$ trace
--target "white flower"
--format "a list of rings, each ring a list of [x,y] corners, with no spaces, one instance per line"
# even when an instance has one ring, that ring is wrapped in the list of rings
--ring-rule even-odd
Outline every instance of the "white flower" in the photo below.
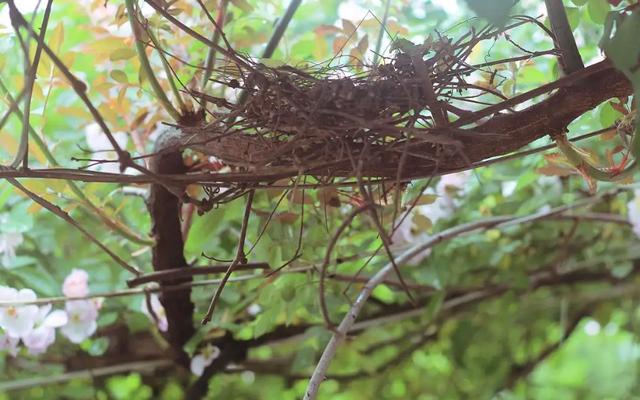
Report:
[[[153,293],[150,296],[150,301],[151,307],[153,312],[157,318],[156,322],[151,312],[149,311],[146,299],[143,299],[141,307],[141,312],[148,316],[151,321],[156,323],[159,330],[165,332],[168,328],[168,322],[165,310],[161,303],[157,294]]]
[[[628,219],[632,226],[634,232],[636,236],[640,237],[640,189],[636,189],[634,192],[634,197],[628,204]]]
[[[88,281],[89,275],[85,270],[79,269],[73,269],[69,275],[65,279],[62,288],[64,295],[68,297],[83,297],[88,295],[89,291],[88,285]]]
[[[15,338],[8,335],[9,334],[3,333],[5,334],[0,335],[0,351],[7,351],[11,356],[15,357],[17,354],[19,349],[18,348],[19,338]]]
[[[0,233],[0,254],[3,254],[2,261],[4,265],[9,264],[15,256],[15,251],[16,247],[23,243],[23,235],[18,232],[6,232],[4,233]]]
[[[80,343],[84,340],[92,335],[96,331],[97,327],[96,321],[98,316],[98,311],[101,306],[101,300],[93,299],[89,300],[72,300],[66,302],[66,310],[68,318],[68,323],[61,328],[61,333],[74,343]]]
[[[254,316],[258,315],[262,310],[262,308],[259,304],[253,303],[247,307],[246,310],[249,315]]]
[[[440,180],[436,186],[436,192],[441,195],[445,195],[445,194],[458,191],[464,189],[465,185],[469,178],[471,173],[470,171],[463,171],[461,172],[444,175],[440,178]]]
[[[403,252],[408,250],[411,245],[415,244],[420,240],[429,236],[426,232],[417,232],[417,230],[414,226],[413,219],[417,211],[415,207],[413,211],[402,220],[402,215],[398,221],[403,220],[396,229],[391,238],[393,244],[392,248],[401,248]],[[416,265],[430,255],[432,249],[427,249],[418,253],[407,262],[408,265]]]
[[[502,182],[501,187],[502,196],[506,198],[507,197],[509,197],[514,193],[517,186],[517,181],[504,181],[506,182]]]
[[[115,151],[108,138],[100,126],[94,122],[85,127],[85,138],[90,150],[96,154],[95,159],[117,161],[117,154]],[[119,169],[120,167],[118,162],[110,162],[106,163],[100,163],[89,168],[89,169],[102,172],[115,173],[120,173]],[[112,135],[117,144],[122,148],[126,147],[128,140],[128,135],[124,132],[113,132]]]
[[[215,359],[219,357],[220,353],[220,349],[217,347],[210,344],[203,348],[201,353],[192,358],[191,362],[190,367],[192,373],[197,376],[201,376],[205,368],[211,364]]]
[[[420,231],[416,224],[416,217],[421,216],[428,218],[434,224],[439,220],[451,217],[458,205],[455,198],[456,194],[465,191],[465,185],[470,175],[469,171],[459,172],[442,176],[440,180],[436,186],[435,191],[431,189],[427,190],[425,194],[431,194],[436,196],[435,201],[430,204],[426,204],[414,207],[412,211],[406,217],[402,216],[398,219],[397,223],[402,220],[391,237],[393,244],[393,248],[404,252],[412,245],[429,237],[428,232]],[[406,263],[412,265],[418,264],[424,259],[430,255],[432,249],[425,249],[417,254]]]
[[[414,212],[427,217],[433,224],[442,219],[446,219],[453,215],[456,205],[453,198],[446,194],[437,194],[437,197],[433,203],[421,205],[414,208]]]
[[[56,310],[50,313],[52,306],[49,304],[40,308],[36,320],[34,329],[21,338],[24,344],[32,355],[44,353],[47,349],[55,340],[55,329],[68,323],[67,313],[61,310]]]
[[[27,305],[23,306],[0,306],[0,327],[4,329],[8,335],[14,338],[18,338],[22,337],[32,330],[38,315],[38,306],[34,305]],[[30,289],[24,289],[18,290],[9,287],[0,286],[0,302],[27,302],[36,300],[36,294]]]

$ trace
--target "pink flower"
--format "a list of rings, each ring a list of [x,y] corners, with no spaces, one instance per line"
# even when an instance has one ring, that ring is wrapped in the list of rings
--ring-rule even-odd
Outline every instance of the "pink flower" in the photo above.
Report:
[[[217,347],[209,344],[202,349],[201,353],[193,357],[191,361],[190,368],[192,373],[197,376],[201,376],[205,368],[211,364],[215,359],[219,357],[220,353],[220,349]]]
[[[66,312],[68,316],[68,323],[61,328],[62,334],[68,338],[72,343],[80,343],[91,335],[96,332],[97,326],[98,311],[101,307],[101,300],[92,299],[90,300],[72,300],[66,302]]]
[[[88,283],[88,274],[85,270],[79,269],[73,269],[71,273],[65,278],[63,285],[62,290],[65,296],[70,297],[82,297],[87,296],[89,292]]]
[[[68,323],[68,318],[66,312],[61,310],[57,310],[50,312],[52,307],[50,304],[40,307],[36,320],[34,329],[21,338],[24,344],[32,355],[44,353],[47,349],[55,340],[55,329]]]
[[[12,306],[0,306],[0,327],[4,329],[9,336],[13,338],[18,338],[22,337],[32,330],[38,315],[38,306],[34,305]],[[0,302],[27,302],[36,300],[36,294],[30,289],[24,289],[18,290],[8,287],[0,286]]]
[[[158,321],[154,320],[154,317],[148,308],[147,301],[146,299],[143,299],[141,307],[141,312],[148,316],[151,321],[156,323],[159,330],[165,332],[168,328],[168,322],[165,310],[161,303],[157,294],[153,293],[150,296],[150,300],[151,308]]]

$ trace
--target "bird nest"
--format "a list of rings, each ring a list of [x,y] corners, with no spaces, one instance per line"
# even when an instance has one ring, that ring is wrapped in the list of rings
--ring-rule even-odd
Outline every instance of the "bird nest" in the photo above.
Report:
[[[379,65],[367,67],[355,58],[344,64],[338,64],[339,58],[315,66],[266,65],[229,49],[232,65],[217,71],[215,82],[226,86],[238,95],[236,101],[199,92],[192,93],[199,101],[216,105],[208,110],[213,121],[205,125],[183,128],[187,138],[186,146],[215,157],[232,166],[248,172],[285,171],[329,177],[344,176],[412,177],[425,171],[448,170],[464,167],[485,155],[486,149],[501,140],[500,133],[482,129],[480,123],[461,130],[462,121],[474,122],[476,111],[488,105],[498,104],[508,99],[499,88],[505,77],[501,77],[496,66],[513,61],[525,61],[541,55],[555,54],[554,50],[536,52],[527,50],[513,41],[508,32],[526,24],[535,24],[548,33],[539,21],[526,17],[520,17],[505,28],[488,27],[477,32],[472,30],[456,40],[443,35],[428,39],[422,45],[414,45],[405,40],[395,40],[392,53]],[[483,42],[495,42],[499,39],[516,48],[523,55],[510,59],[493,61],[474,65],[468,60]],[[411,167],[420,163],[420,171]]]

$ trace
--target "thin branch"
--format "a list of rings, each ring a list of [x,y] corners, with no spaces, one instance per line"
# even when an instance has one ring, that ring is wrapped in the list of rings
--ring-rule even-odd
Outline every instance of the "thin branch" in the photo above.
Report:
[[[66,212],[57,206],[49,202],[43,198],[27,189],[15,179],[11,178],[7,178],[8,182],[24,193],[35,202],[53,213],[77,229],[91,241],[97,245],[115,261],[115,262],[128,271],[137,276],[141,274],[141,271],[130,265],[103,244],[81,225],[77,222]]]
[[[378,64],[378,60],[380,56],[383,38],[386,31],[386,28],[391,0],[386,0],[385,8],[382,21],[381,20],[381,25],[377,40],[373,58],[372,65],[375,66]]]
[[[216,48],[218,52],[225,55],[239,65],[245,67],[250,67],[247,63],[231,50],[226,49],[213,42],[192,29],[172,15],[159,5],[153,0],[143,0],[166,19],[187,34],[195,39],[208,46]]]
[[[219,42],[221,34],[221,29],[223,29],[225,22],[227,6],[228,6],[229,0],[222,0],[218,3],[217,16],[217,20],[214,26],[215,28],[211,41],[217,45]],[[216,47],[210,47],[207,56],[203,78],[201,86],[201,91],[204,93],[209,80],[215,67]],[[204,12],[209,15],[201,0],[197,0]],[[202,101],[206,104],[206,99]]]
[[[66,178],[66,183],[74,194],[80,201],[82,205],[92,212],[91,216],[97,217],[97,219],[104,223],[111,229],[125,238],[135,243],[145,245],[149,245],[153,244],[153,240],[143,237],[118,221],[107,215],[104,209],[96,206],[84,193],[80,187],[72,180]],[[47,145],[29,122],[28,124],[30,137],[35,143],[46,158],[47,162],[53,166],[61,166],[49,149]],[[9,104],[9,110],[22,120],[23,115],[17,103],[19,99],[13,99],[4,82],[0,78],[0,95],[5,96]]]
[[[510,108],[556,89],[570,86],[581,80],[586,79],[590,76],[598,73],[610,67],[609,61],[598,63],[590,66],[576,73],[561,78],[553,82],[541,86],[497,104],[485,108],[479,111],[473,113],[447,125],[446,128],[451,128],[460,127],[479,120],[480,119],[494,114],[505,109]]]
[[[220,284],[217,288],[212,298],[207,311],[202,321],[202,326],[210,322],[218,300],[225,285],[231,274],[239,264],[246,264],[246,258],[244,250],[246,235],[248,228],[252,205],[255,193],[255,190],[250,190],[248,193],[245,211],[243,218],[237,250],[235,258],[229,266]]]
[[[372,205],[368,203],[358,208],[353,210],[346,216],[341,224],[333,235],[327,246],[324,259],[320,269],[320,274],[318,291],[320,307],[326,325],[330,330],[334,330],[334,326],[332,322],[326,305],[324,284],[328,265],[330,264],[333,249],[341,235],[352,223],[356,216],[367,210]]]
[[[130,154],[122,149],[113,136],[100,113],[90,100],[86,93],[87,88],[85,83],[76,77],[55,53],[35,32],[31,26],[29,26],[25,19],[12,2],[9,5],[11,11],[16,18],[18,23],[22,26],[26,28],[32,38],[34,38],[55,65],[70,83],[72,88],[89,110],[91,114],[106,135],[111,145],[118,155],[121,165],[122,170],[127,166],[134,166],[130,159]]]
[[[28,51],[24,52],[25,64],[25,73],[27,76],[23,90],[26,95],[24,99],[24,111],[22,121],[22,130],[19,147],[18,151],[14,160],[10,165],[14,168],[21,164],[23,169],[28,169],[28,142],[30,123],[30,115],[32,94],[42,52],[42,46],[46,33],[51,10],[52,0],[48,0],[40,30],[40,40],[37,45],[33,62],[31,63]],[[20,25],[16,24],[16,30]],[[12,0],[11,4],[15,7]]]
[[[147,57],[144,43],[141,37],[141,25],[136,16],[137,16],[134,5],[134,0],[125,0],[128,16],[131,28],[134,35],[136,50],[143,70],[150,83],[154,93],[159,101],[174,120],[178,121],[180,118],[180,114],[167,97],[159,82],[158,81]],[[171,79],[170,74],[167,78]]]
[[[324,379],[330,363],[334,356],[339,345],[346,339],[346,335],[352,327],[374,289],[387,278],[388,274],[394,270],[395,265],[400,266],[405,264],[419,253],[432,247],[441,242],[480,230],[496,227],[506,227],[531,222],[560,214],[574,208],[592,204],[605,196],[617,193],[618,189],[614,191],[603,192],[598,195],[577,202],[572,205],[558,207],[548,211],[537,213],[523,217],[494,217],[453,227],[430,237],[417,244],[396,259],[396,264],[389,263],[381,269],[367,282],[349,311],[333,334],[322,355],[310,379],[304,396],[304,400],[312,400],[316,399],[320,385]]]
[[[159,282],[200,275],[207,275],[212,274],[225,273],[228,269],[228,265],[217,265],[213,266],[194,267],[186,269],[182,268],[169,269],[141,275],[135,278],[127,280],[127,287],[134,287],[151,282]],[[268,263],[246,263],[236,265],[234,271],[256,270],[258,269],[265,270],[271,269]]]
[[[185,104],[175,82],[174,78],[175,74],[168,61],[165,55],[165,51],[158,51],[159,56],[169,84],[172,91],[180,109],[183,113],[186,109]],[[161,49],[160,43],[153,32],[148,26],[148,23],[145,27],[145,31],[149,37],[155,49]],[[175,79],[178,79],[176,75]]]
[[[262,55],[262,58],[271,58],[277,47],[293,16],[303,0],[291,0],[282,18],[279,22],[268,43]],[[238,97],[238,104],[243,104],[246,100],[249,93],[247,90],[243,90]]]
[[[68,372],[63,374],[30,378],[0,382],[0,391],[9,391],[25,389],[59,383],[63,383],[71,380],[80,379],[84,379],[91,380],[98,377],[120,374],[133,371],[140,372],[153,372],[158,369],[172,367],[175,365],[172,359],[160,359],[149,361],[141,361],[85,370]]]

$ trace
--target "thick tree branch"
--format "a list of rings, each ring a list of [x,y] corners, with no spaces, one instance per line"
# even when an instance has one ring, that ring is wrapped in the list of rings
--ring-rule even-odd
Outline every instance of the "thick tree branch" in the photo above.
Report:
[[[183,252],[184,245],[182,237],[180,220],[181,202],[176,195],[160,184],[153,184],[150,189],[148,207],[152,222],[152,234],[155,240],[152,250],[152,263],[154,270],[158,272],[179,267],[185,268],[189,267],[184,257]],[[160,301],[165,309],[168,322],[167,340],[171,345],[175,353],[176,357],[183,366],[188,367],[189,360],[183,349],[184,344],[189,340],[195,331],[193,323],[194,306],[190,299],[191,289],[187,287],[181,290],[171,291],[162,291]],[[150,171],[161,174],[177,174],[186,172],[180,151],[161,152],[173,144],[178,137],[174,130],[166,130],[156,143],[155,152],[159,154],[152,158],[150,162]],[[159,284],[164,287],[188,283],[192,280],[192,276],[182,276],[171,280],[163,281]]]
[[[545,0],[545,3],[552,30],[555,37],[556,44],[561,53],[560,62],[562,69],[565,74],[570,74],[578,71],[584,68],[584,66],[571,29],[564,7],[562,0]]]
[[[546,135],[563,130],[575,119],[611,98],[629,96],[632,92],[631,84],[623,74],[615,69],[609,61],[603,61],[561,79],[465,117],[447,126],[433,129],[434,136],[441,136],[455,140],[462,144],[463,158],[457,153],[443,156],[438,146],[415,139],[409,145],[411,150],[405,162],[413,167],[402,170],[402,179],[430,176],[435,173],[442,174],[464,168],[473,163],[512,152]],[[272,162],[274,154],[285,154],[288,142],[278,142],[242,134],[222,135],[196,128],[187,130],[182,145],[217,157],[232,165],[248,166],[245,161],[249,157],[255,171],[256,181],[263,180],[267,175],[291,177],[304,173],[325,176],[354,176],[353,166],[348,158],[339,156],[342,152],[335,150],[336,158],[318,163],[292,167],[284,163]],[[396,178],[403,145],[396,146],[369,146],[361,172],[363,177],[377,177]],[[525,109],[507,114],[500,111],[556,90],[554,94]],[[489,120],[477,126],[466,129],[458,128],[487,116],[492,116]],[[351,151],[356,158],[364,148],[351,143]]]

